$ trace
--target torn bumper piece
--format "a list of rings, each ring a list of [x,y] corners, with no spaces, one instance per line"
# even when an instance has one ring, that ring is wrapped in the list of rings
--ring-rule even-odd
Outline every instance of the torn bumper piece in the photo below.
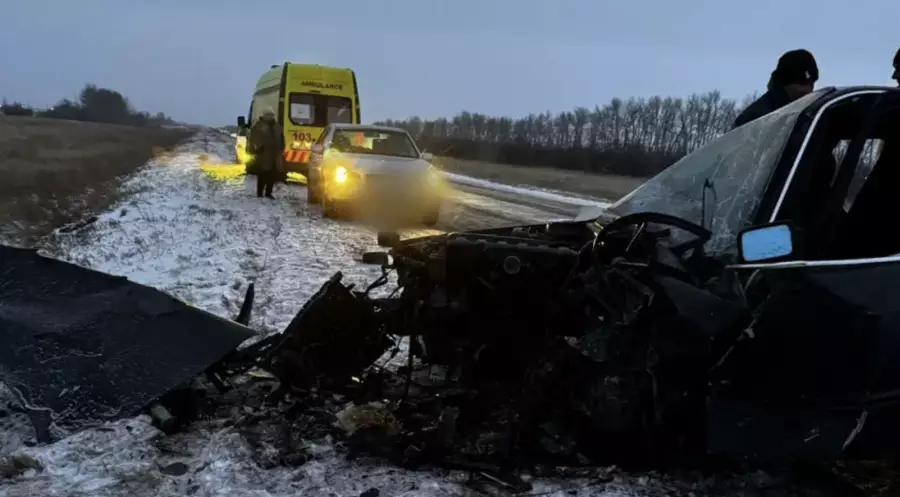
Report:
[[[282,334],[279,340],[268,354],[268,367],[283,381],[290,383],[303,383],[323,377],[336,379],[349,377],[360,373],[382,355],[393,343],[383,331],[372,304],[356,296],[350,287],[341,284],[342,275],[339,271],[327,282],[304,305]]]
[[[36,251],[0,246],[0,353],[0,381],[6,384],[30,414],[40,442],[51,439],[51,426],[66,432],[136,414],[168,391],[196,377],[252,336],[252,330],[184,303],[158,290],[114,276],[38,255]]]

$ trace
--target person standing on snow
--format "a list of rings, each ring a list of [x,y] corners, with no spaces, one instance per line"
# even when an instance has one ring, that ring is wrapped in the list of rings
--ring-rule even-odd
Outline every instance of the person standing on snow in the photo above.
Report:
[[[893,62],[893,66],[894,70],[892,75],[892,79],[896,81],[900,88],[900,50],[899,48],[894,57]]]
[[[812,92],[819,75],[817,64],[815,58],[809,51],[801,49],[786,52],[779,58],[776,69],[771,74],[766,93],[748,106],[737,118],[734,122],[732,128],[733,129],[770,113]]]
[[[274,198],[272,194],[276,178],[280,170],[280,163],[282,151],[280,144],[280,135],[275,118],[275,112],[271,109],[265,109],[261,117],[251,128],[249,140],[257,174],[257,197]]]

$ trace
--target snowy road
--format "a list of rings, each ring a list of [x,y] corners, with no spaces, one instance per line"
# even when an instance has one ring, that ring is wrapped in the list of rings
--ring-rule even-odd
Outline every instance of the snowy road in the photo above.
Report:
[[[375,230],[355,224],[322,219],[318,207],[307,206],[303,187],[279,186],[276,201],[258,200],[246,178],[216,179],[200,170],[202,154],[211,162],[232,162],[231,141],[218,133],[201,133],[172,156],[142,170],[127,182],[128,199],[82,230],[58,235],[49,249],[49,254],[159,288],[194,305],[225,317],[235,316],[249,282],[256,282],[256,301],[251,326],[265,333],[283,330],[301,306],[334,271],[341,270],[350,281],[372,281],[379,269],[359,264],[360,255],[374,246]],[[234,429],[213,421],[196,424],[186,433],[164,438],[144,416],[81,432],[46,447],[22,447],[30,435],[22,419],[0,412],[0,435],[7,429],[0,452],[15,451],[35,457],[45,468],[0,483],[0,495],[115,496],[356,496],[369,489],[378,489],[382,496],[458,496],[474,494],[464,483],[466,474],[453,472],[413,472],[369,462],[347,462],[331,444],[312,447],[313,460],[298,468],[278,467],[265,471],[251,461],[246,443]],[[676,480],[649,475],[618,474],[612,483],[596,484],[578,480],[556,481],[535,480],[532,495],[603,496],[672,495],[748,495],[747,478],[736,484],[701,477]],[[509,224],[511,220],[538,221],[563,217],[561,212],[542,208],[540,203],[560,200],[545,198],[524,206],[513,202],[520,191],[505,192],[503,200],[487,197],[483,185],[469,185],[451,204],[438,228],[449,229]],[[182,465],[179,474],[161,470],[173,464]],[[410,229],[404,235],[426,234],[432,230]]]
[[[306,204],[306,187],[292,184],[277,186],[275,201],[256,199],[254,179],[242,176],[218,177],[201,171],[201,164],[232,163],[231,142],[217,134],[201,136],[185,146],[182,154],[145,169],[129,182],[130,199],[99,218],[95,224],[76,234],[60,236],[56,256],[153,286],[221,316],[235,315],[249,282],[255,281],[258,298],[251,326],[268,331],[281,331],[305,301],[336,271],[341,269],[350,280],[363,281],[378,275],[379,269],[358,264],[363,252],[376,248],[376,230],[352,222],[323,219],[320,207]],[[541,221],[563,217],[560,213],[465,192],[457,192],[446,205],[436,229],[412,228],[401,231],[401,236],[410,237],[443,231],[505,225],[518,222]]]

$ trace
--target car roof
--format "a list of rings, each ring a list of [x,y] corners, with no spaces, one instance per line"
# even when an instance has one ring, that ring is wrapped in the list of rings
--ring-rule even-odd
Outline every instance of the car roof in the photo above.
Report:
[[[827,101],[844,95],[862,91],[897,92],[895,93],[900,93],[900,88],[896,87],[881,86],[875,85],[859,85],[855,86],[833,87],[825,87],[820,89],[825,91],[820,99]]]
[[[827,104],[846,95],[862,92],[869,93],[892,93],[896,95],[900,95],[900,88],[894,87],[871,85],[856,85],[858,86],[830,87],[823,87],[816,90],[820,95],[814,100],[808,103],[801,112],[814,113]]]
[[[340,124],[331,124],[332,127],[337,130],[343,130],[378,131],[407,133],[407,131],[401,128],[377,125],[356,124],[342,123]]]
[[[892,91],[896,91],[900,92],[900,88],[892,86],[872,85],[857,85],[855,86],[831,87],[830,88],[840,93],[848,93],[863,90],[877,90]]]

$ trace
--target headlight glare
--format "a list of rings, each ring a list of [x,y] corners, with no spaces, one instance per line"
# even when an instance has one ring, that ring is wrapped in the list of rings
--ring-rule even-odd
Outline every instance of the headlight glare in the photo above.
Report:
[[[342,166],[338,166],[335,170],[334,178],[337,183],[342,183],[346,182],[349,176],[348,170]]]

